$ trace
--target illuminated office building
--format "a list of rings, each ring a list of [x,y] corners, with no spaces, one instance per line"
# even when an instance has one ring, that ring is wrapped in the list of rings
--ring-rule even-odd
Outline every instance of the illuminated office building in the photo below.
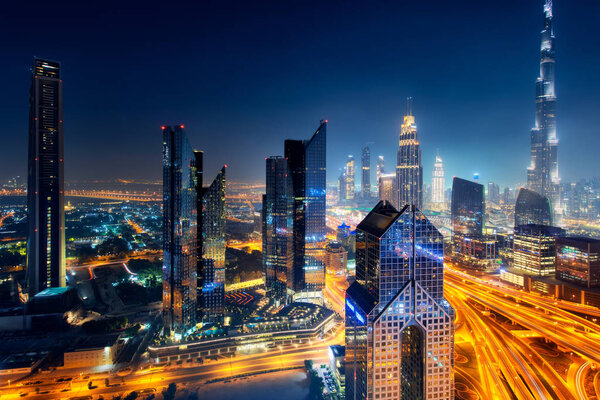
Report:
[[[416,123],[415,118],[412,113],[412,99],[409,97],[407,114],[404,118],[399,137],[399,147],[397,155],[396,180],[396,185],[397,195],[395,203],[396,207],[402,207],[407,204],[416,205],[420,210],[422,207],[423,193],[422,194],[423,178],[423,172],[421,160],[421,152]]]
[[[552,226],[553,221],[550,202],[547,198],[533,191],[523,188],[521,188],[518,194],[515,206],[515,227],[522,225],[527,225],[531,224]]]
[[[347,159],[345,174],[345,200],[353,200],[355,196],[355,161],[353,156],[349,155]]]
[[[291,178],[287,161],[284,157],[269,157],[266,161],[266,192],[263,205],[264,213],[263,219],[264,233],[262,238],[263,260],[263,271],[265,276],[266,296],[277,302],[286,302],[288,295],[293,289],[293,211],[294,201]]]
[[[433,172],[432,185],[432,202],[437,208],[441,208],[444,203],[445,181],[445,177],[443,163],[442,159],[438,153],[436,156]]]
[[[362,163],[362,171],[361,190],[362,198],[366,200],[370,198],[371,194],[371,181],[370,177],[371,173],[370,167],[371,159],[370,148],[367,146],[362,149],[362,155],[361,159]]]
[[[197,196],[195,184],[196,180],[196,157],[181,126],[167,126],[162,128],[163,136],[163,318],[165,335],[180,338],[196,325],[197,281]]]
[[[556,227],[532,224],[515,227],[514,233],[513,250],[513,266],[522,271],[533,275],[544,276],[554,276],[555,272],[555,266],[556,238],[564,234],[564,230]]]
[[[498,185],[496,183],[492,182],[488,182],[487,189],[487,201],[496,205],[500,205],[500,189]]]
[[[337,242],[332,242],[327,245],[325,250],[326,260],[326,269],[328,273],[333,274],[345,274],[347,267],[347,261],[348,251],[341,243]]]
[[[36,58],[33,66],[30,93],[28,170],[28,190],[27,194],[29,230],[27,244],[27,282],[29,298],[48,288],[65,286],[65,246],[63,137],[62,88],[60,72],[60,63]]]
[[[338,199],[339,203],[344,203],[346,199],[346,180],[345,169],[341,169],[340,175],[338,179]]]
[[[384,156],[380,155],[377,160],[377,168],[376,172],[377,180],[377,184],[379,184],[379,181],[381,176],[385,171],[385,163]]]
[[[294,292],[303,292],[310,296],[320,298],[325,282],[324,248],[326,243],[326,135],[327,121],[325,119],[320,125],[310,140],[285,140],[285,155],[292,178],[292,187],[294,198]]]
[[[542,32],[540,66],[540,74],[536,82],[536,106],[535,125],[531,132],[531,162],[527,172],[528,188],[551,200],[553,211],[559,219],[562,212],[560,201],[560,182],[558,164],[558,141],[556,129],[555,57],[554,37],[552,24],[553,18],[552,0],[545,0],[544,9],[544,26]]]
[[[399,212],[388,202],[381,201],[357,227],[356,281],[346,291],[345,329],[346,349],[345,356],[346,400],[369,399],[454,399],[454,311],[443,295],[443,236],[418,209],[408,204]]]
[[[200,289],[201,302],[200,302],[204,321],[211,322],[222,322],[225,315],[225,275],[226,263],[225,258],[226,250],[225,227],[226,166],[223,166],[211,184],[201,189],[201,210],[198,211],[201,216],[201,239],[202,256],[198,266],[202,282]]]
[[[385,173],[380,176],[378,185],[379,187],[379,201],[384,201],[382,200],[388,201],[393,204],[396,198],[395,194],[396,180],[396,174],[392,173],[386,175]]]
[[[571,282],[583,287],[591,288],[600,286],[600,240],[580,237],[560,237],[556,239],[556,278],[565,281]]]
[[[484,188],[481,184],[455,177],[453,180],[451,210],[452,228],[453,260],[462,265],[487,270],[498,267],[501,262],[497,253],[497,243],[495,238],[483,234],[485,210],[485,199]]]

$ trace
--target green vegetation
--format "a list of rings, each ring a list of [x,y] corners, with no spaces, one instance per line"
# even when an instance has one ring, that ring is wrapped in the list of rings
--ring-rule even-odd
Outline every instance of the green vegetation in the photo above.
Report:
[[[18,266],[25,263],[25,255],[21,253],[18,248],[2,248],[0,251],[0,267]]]
[[[97,254],[103,256],[110,256],[125,257],[130,251],[130,249],[127,241],[120,237],[112,236],[109,237],[97,246],[96,249]]]
[[[108,333],[117,330],[123,329],[127,327],[128,323],[128,317],[119,317],[117,318],[106,319],[98,320],[93,320],[85,322],[82,326],[83,330],[88,334],[95,334]]]
[[[255,250],[249,253],[243,250],[239,250],[227,247],[226,252],[226,258],[227,262],[226,271],[226,283],[231,284],[261,278],[262,276],[262,252]]]
[[[177,387],[175,383],[170,383],[167,389],[162,393],[163,395],[164,400],[174,400],[177,389]]]
[[[162,280],[162,261],[157,257],[152,260],[152,261],[144,259],[132,259],[128,261],[127,265],[130,270],[137,275],[138,281],[147,287],[153,287],[161,284]]]

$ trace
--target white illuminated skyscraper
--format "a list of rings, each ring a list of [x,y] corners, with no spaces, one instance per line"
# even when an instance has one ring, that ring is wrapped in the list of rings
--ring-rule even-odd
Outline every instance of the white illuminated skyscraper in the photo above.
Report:
[[[445,181],[443,162],[441,157],[436,153],[436,158],[434,166],[432,182],[432,203],[437,207],[441,207],[444,203]]]

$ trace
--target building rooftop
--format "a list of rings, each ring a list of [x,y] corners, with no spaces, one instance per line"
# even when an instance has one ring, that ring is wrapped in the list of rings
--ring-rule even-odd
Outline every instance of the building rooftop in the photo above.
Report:
[[[70,347],[67,351],[68,352],[82,351],[89,350],[111,347],[118,341],[120,334],[118,333],[111,334],[90,336],[85,337],[78,341]]]
[[[354,303],[358,305],[365,314],[367,314],[376,306],[378,302],[373,295],[370,294],[369,291],[356,281],[349,286],[346,292],[347,296],[351,297]]]
[[[396,210],[392,204],[387,201],[380,201],[372,210],[361,222],[357,227],[357,229],[368,233],[381,238],[387,230],[404,211],[406,207],[401,211]]]
[[[34,297],[41,298],[47,297],[60,296],[72,289],[73,288],[66,286],[68,287],[54,287],[48,288],[36,294]]]

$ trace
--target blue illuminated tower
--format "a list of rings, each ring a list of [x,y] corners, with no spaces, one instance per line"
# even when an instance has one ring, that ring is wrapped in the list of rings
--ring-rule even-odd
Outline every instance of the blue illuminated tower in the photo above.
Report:
[[[528,188],[550,199],[555,215],[555,222],[560,223],[560,216],[562,212],[560,201],[560,182],[558,166],[558,141],[556,129],[556,113],[555,72],[555,52],[553,28],[552,23],[553,17],[552,0],[545,0],[544,9],[544,26],[541,35],[540,75],[536,82],[536,108],[535,125],[531,132],[531,163],[527,170]]]
[[[196,158],[182,126],[166,126],[162,128],[163,136],[163,311],[164,333],[177,339],[181,338],[196,325],[197,281],[197,197],[195,183]]]
[[[285,302],[288,298],[288,293],[293,292],[293,222],[294,216],[293,212],[294,200],[291,177],[286,159],[282,157],[269,157],[266,161],[266,193],[263,200],[263,266],[267,296],[276,302]]]
[[[310,140],[285,140],[285,153],[292,179],[292,187],[294,198],[294,261],[293,265],[294,275],[294,292],[303,292],[312,297],[320,298],[322,290],[325,284],[325,274],[324,251],[326,240],[326,132],[327,122],[325,119],[320,125]]]

